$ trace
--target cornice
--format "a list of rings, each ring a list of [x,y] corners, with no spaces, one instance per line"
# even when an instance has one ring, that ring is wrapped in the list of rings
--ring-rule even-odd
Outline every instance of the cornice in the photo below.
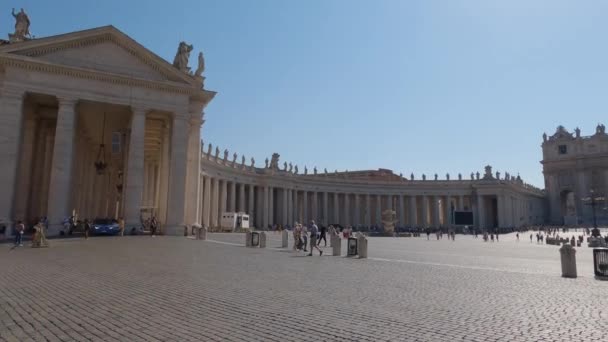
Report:
[[[97,81],[113,84],[146,88],[161,91],[188,95],[193,99],[208,102],[215,96],[216,92],[197,89],[185,84],[181,85],[173,82],[169,83],[131,77],[99,71],[94,71],[86,69],[75,67],[54,64],[25,57],[11,54],[0,53],[0,65],[14,67],[26,70],[53,74]]]

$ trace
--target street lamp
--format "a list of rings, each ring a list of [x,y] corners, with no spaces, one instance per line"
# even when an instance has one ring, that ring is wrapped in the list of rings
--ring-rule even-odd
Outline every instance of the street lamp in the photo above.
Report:
[[[589,190],[590,196],[582,199],[584,201],[589,203],[585,203],[586,205],[590,205],[592,208],[593,219],[593,223],[594,229],[597,229],[596,207],[596,206],[600,205],[601,202],[605,201],[605,197],[601,196],[596,196],[593,189]]]

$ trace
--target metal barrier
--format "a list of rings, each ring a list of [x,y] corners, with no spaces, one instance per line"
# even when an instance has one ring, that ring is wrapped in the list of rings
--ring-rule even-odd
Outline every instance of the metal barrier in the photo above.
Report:
[[[594,271],[596,278],[602,280],[608,280],[608,248],[593,248]]]

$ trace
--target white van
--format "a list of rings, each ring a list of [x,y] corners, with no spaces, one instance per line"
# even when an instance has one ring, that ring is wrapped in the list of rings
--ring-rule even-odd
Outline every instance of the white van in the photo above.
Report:
[[[224,212],[221,217],[220,224],[222,231],[229,231],[231,232],[250,227],[249,222],[249,215],[243,212]]]

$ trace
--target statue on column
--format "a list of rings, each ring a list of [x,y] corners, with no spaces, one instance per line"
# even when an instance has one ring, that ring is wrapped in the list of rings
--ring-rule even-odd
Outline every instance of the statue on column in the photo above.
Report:
[[[327,168],[324,168],[324,174],[327,175],[328,173]]]
[[[575,136],[576,138],[580,138],[580,128],[577,127],[575,130]]]
[[[314,175],[317,175],[317,170],[316,165],[313,169]]]
[[[446,180],[450,181],[448,180],[450,180],[450,176],[449,173],[446,173]]]
[[[415,177],[413,173],[411,173],[410,178],[410,180],[413,180],[411,181],[415,180]]]
[[[306,165],[304,168],[304,175],[307,175],[308,171]]]
[[[474,180],[474,174],[475,173],[471,172],[470,177],[471,180]]]
[[[461,181],[462,179],[462,175],[460,172],[458,175],[458,180]]]
[[[438,179],[438,175],[436,174],[434,174],[434,180],[437,181]]]
[[[284,162],[283,169],[283,171],[287,171],[287,162]]]
[[[12,15],[15,19],[15,30],[13,34],[9,34],[9,42],[20,42],[32,38],[29,30],[30,25],[30,21],[28,16],[25,12],[23,8],[21,8],[20,12],[16,13],[14,7],[12,10]]]
[[[296,174],[297,176],[298,172],[298,167],[297,164],[294,168],[294,174]]]
[[[424,173],[422,176],[422,180],[425,181],[426,180],[426,176]]]
[[[236,163],[237,156],[236,151],[233,155],[232,165],[234,166]]]
[[[209,159],[210,155],[211,157],[212,149],[212,145],[211,142],[208,146],[207,155],[207,159]]]
[[[173,62],[173,66],[179,70],[186,73],[190,73],[190,69],[188,65],[190,53],[193,49],[193,46],[186,43],[187,42],[180,42]]]
[[[243,155],[241,159],[241,165],[244,166],[245,164],[245,159],[246,159],[244,155]]]
[[[216,146],[215,153],[215,159],[217,160],[219,158],[219,154],[220,152],[219,147]]]
[[[548,138],[546,133],[543,133],[543,142],[547,142]]]
[[[480,178],[480,174],[478,171],[476,174],[476,180],[479,180]]]
[[[254,168],[255,166],[255,160],[252,156],[251,161],[251,168]]]
[[[293,166],[291,162],[289,164],[289,172],[291,173],[293,169]]]
[[[224,151],[224,160],[227,161],[229,152],[226,148]]]

